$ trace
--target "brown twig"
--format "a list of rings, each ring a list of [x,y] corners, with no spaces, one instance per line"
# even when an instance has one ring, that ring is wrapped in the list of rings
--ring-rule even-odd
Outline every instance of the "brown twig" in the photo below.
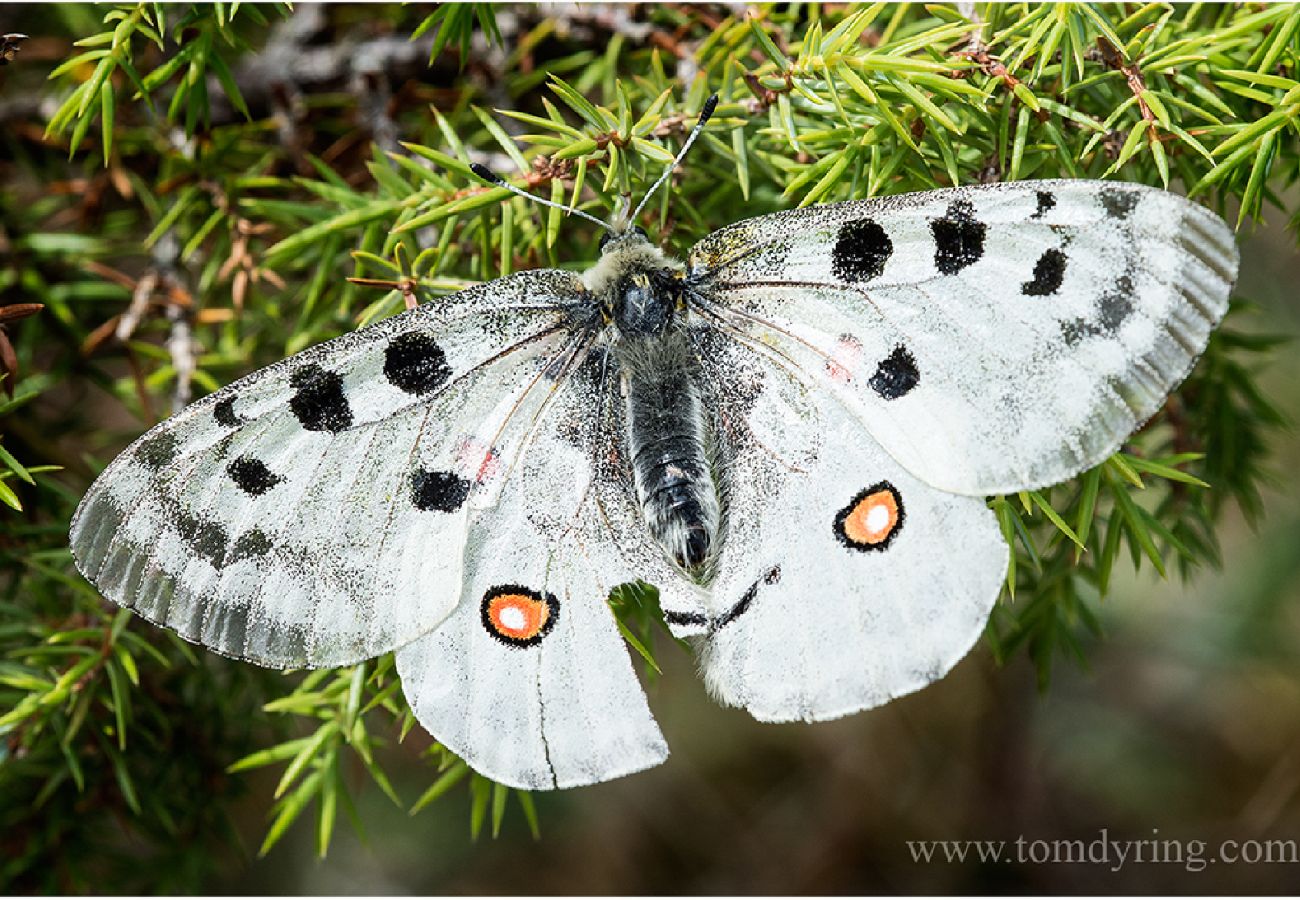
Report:
[[[375,279],[362,277],[348,277],[346,281],[360,286],[371,287],[382,287],[389,290],[396,290],[401,292],[406,310],[415,309],[418,305],[417,289],[419,284],[414,278],[408,277],[398,280]]]
[[[780,73],[786,83],[783,88],[771,89],[762,85],[757,76],[747,71],[743,76],[744,81],[754,95],[754,99],[749,102],[749,112],[753,115],[757,115],[767,111],[777,100],[779,95],[791,93],[793,89],[793,77],[789,72]]]
[[[1012,90],[1022,82],[1014,76],[1001,60],[989,52],[988,46],[973,38],[972,45],[964,49],[953,51],[953,55],[971,60],[989,77],[1000,80],[1008,90]],[[953,72],[954,77],[962,77],[965,72]]]
[[[169,323],[168,334],[165,343],[175,374],[175,388],[173,394],[173,410],[178,410],[189,402],[191,397],[192,379],[197,367],[197,357],[192,328],[195,312],[193,299],[175,265],[179,250],[175,238],[169,231],[154,245],[154,265],[137,279],[101,263],[89,260],[82,267],[130,290],[133,296],[126,310],[92,330],[82,344],[82,354],[94,353],[111,335],[123,343],[136,390],[146,417],[151,421],[157,421],[138,360],[127,343],[145,319],[156,311],[161,311]]]
[[[158,417],[153,407],[145,381],[143,371],[133,350],[128,345],[124,351],[140,404],[146,420],[152,425],[158,421]]]
[[[1110,67],[1119,71],[1125,76],[1129,89],[1134,95],[1143,119],[1155,124],[1156,118],[1145,101],[1146,85],[1140,68],[1137,64],[1128,62],[1119,49],[1103,37],[1098,37],[1096,41],[1102,60]]]
[[[19,364],[16,352],[7,334],[7,326],[34,315],[44,309],[44,305],[39,303],[17,303],[0,307],[0,375],[3,375],[3,384],[5,392],[12,399],[14,395],[15,385],[19,375]]]

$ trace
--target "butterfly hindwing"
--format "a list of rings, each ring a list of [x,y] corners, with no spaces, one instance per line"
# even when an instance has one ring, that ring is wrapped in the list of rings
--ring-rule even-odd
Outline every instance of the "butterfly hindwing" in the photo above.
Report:
[[[634,511],[627,496],[612,492],[601,461],[623,443],[616,416],[600,415],[610,390],[600,359],[594,354],[582,372],[562,385],[493,509],[477,515],[470,528],[465,554],[465,580],[456,610],[442,626],[397,652],[397,662],[408,703],[429,731],[478,771],[502,783],[526,789],[561,788],[593,783],[656,765],[668,752],[638,683],[607,599],[615,585],[653,574],[655,564],[671,587],[666,564],[637,554],[628,559],[610,533],[610,515],[622,523]]]
[[[472,505],[492,496],[494,475],[510,462],[525,417],[549,368],[561,364],[574,349],[573,303],[582,296],[581,282],[566,272],[528,272],[454,294],[359,332],[323,344],[239,380],[151,430],[110,465],[87,493],[72,524],[72,547],[80,570],[110,599],[225,654],[275,666],[346,664],[392,649],[429,630],[449,613],[459,592],[464,534]]]
[[[806,390],[767,348],[733,343],[729,350],[709,355],[709,374],[721,387],[723,415],[732,421],[722,436],[730,472],[727,503],[727,537],[711,587],[710,617],[703,630],[701,655],[704,680],[719,701],[745,708],[764,721],[822,720],[873,707],[939,679],[961,659],[979,637],[1002,584],[1008,553],[995,518],[982,500],[938,491],[906,472],[827,392]]]
[[[802,209],[738,223],[704,239],[691,251],[691,280],[704,315],[720,328],[773,346],[847,405],[891,455],[925,482],[947,490],[974,495],[1009,492],[1059,482],[1101,461],[1154,412],[1187,373],[1225,310],[1238,262],[1231,232],[1215,214],[1172,194],[1135,185],[1082,181],[1048,181],[961,188]]]

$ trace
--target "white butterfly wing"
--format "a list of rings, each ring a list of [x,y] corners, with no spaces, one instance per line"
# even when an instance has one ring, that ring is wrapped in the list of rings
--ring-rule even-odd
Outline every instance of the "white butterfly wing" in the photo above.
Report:
[[[572,306],[584,292],[577,277],[564,272],[527,272],[452,295],[369,328],[315,347],[233,383],[155,427],[109,465],[83,499],[71,526],[72,549],[79,569],[106,597],[221,653],[277,667],[349,664],[406,643],[439,624],[460,596],[462,548],[471,506],[491,502],[497,474],[510,464],[548,381],[576,348]]]
[[[478,771],[501,783],[525,789],[565,788],[603,781],[659,764],[668,755],[666,746],[649,710],[607,600],[613,587],[644,576],[665,584],[664,605],[685,614],[698,609],[691,592],[642,539],[643,525],[625,534],[635,510],[613,471],[623,440],[613,391],[600,357],[594,353],[580,374],[561,387],[493,511],[476,515],[466,548],[464,588],[456,612],[436,630],[398,651],[397,662],[407,700],[424,727]]]
[[[978,639],[1000,591],[1008,552],[994,516],[981,500],[936,490],[908,473],[870,437],[859,421],[824,391],[807,391],[769,348],[717,339],[703,359],[709,379],[718,386],[725,424],[719,434],[728,462],[727,535],[711,586],[712,600],[701,647],[702,673],[712,693],[722,702],[742,707],[764,721],[825,720],[879,705],[943,677]]]
[[[692,249],[688,279],[707,318],[729,333],[771,345],[850,407],[887,451],[925,483],[970,496],[1007,492],[1059,482],[1103,460],[1160,406],[1168,392],[1184,378],[1225,311],[1238,264],[1232,233],[1217,215],[1172,194],[1136,185],[1082,181],[1045,181],[969,187],[802,209],[742,222],[711,235]]]

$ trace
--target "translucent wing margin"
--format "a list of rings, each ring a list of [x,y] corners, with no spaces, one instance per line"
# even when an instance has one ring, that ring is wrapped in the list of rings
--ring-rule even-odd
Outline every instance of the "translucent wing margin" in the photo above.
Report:
[[[71,544],[78,568],[106,597],[223,654],[277,667],[342,665],[406,644],[436,626],[459,600],[465,532],[474,506],[490,504],[525,435],[528,412],[547,391],[539,388],[581,349],[584,289],[575,275],[556,271],[525,272],[445,297],[366,329],[319,345],[233,383],[157,426],[120,455],[91,486],[72,521]]]
[[[1059,482],[1103,460],[1160,407],[1169,391],[1185,377],[1224,312],[1239,263],[1231,230],[1213,213],[1170,193],[1135,185],[1086,181],[1045,181],[979,186],[814,207],[742,222],[709,236],[692,250],[688,277],[698,310],[716,326],[737,338],[773,347],[810,382],[832,391],[899,463],[930,485],[963,494],[1004,493]]]

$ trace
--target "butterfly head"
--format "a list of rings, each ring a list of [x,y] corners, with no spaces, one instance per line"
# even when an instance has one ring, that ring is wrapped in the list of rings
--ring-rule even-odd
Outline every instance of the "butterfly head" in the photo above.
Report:
[[[583,276],[584,284],[598,300],[605,321],[615,326],[626,337],[645,336],[661,333],[671,322],[680,300],[681,264],[667,256],[651,242],[641,228],[634,226],[622,232],[610,231],[600,243],[601,258]]]
[[[647,234],[640,226],[633,226],[621,232],[617,232],[613,230],[608,231],[600,238],[599,249],[602,257],[612,253],[625,252],[640,245],[651,245]]]

